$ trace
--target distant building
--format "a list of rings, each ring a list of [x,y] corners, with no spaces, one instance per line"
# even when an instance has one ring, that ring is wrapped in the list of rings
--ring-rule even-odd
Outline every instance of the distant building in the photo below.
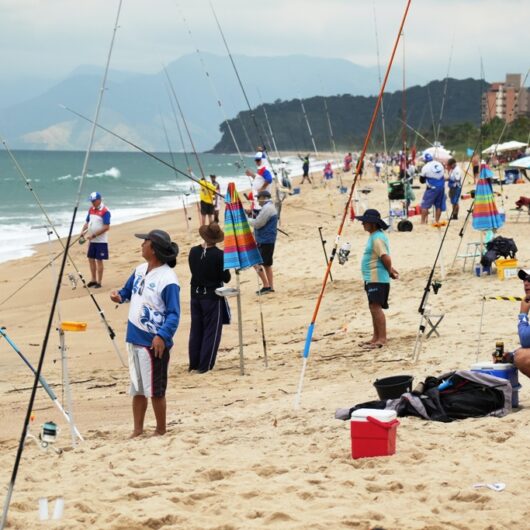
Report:
[[[482,123],[487,123],[495,117],[498,117],[509,123],[513,121],[518,117],[524,115],[530,115],[530,89],[522,87],[522,78],[521,74],[507,74],[505,82],[496,82],[491,84],[489,88],[482,96]]]

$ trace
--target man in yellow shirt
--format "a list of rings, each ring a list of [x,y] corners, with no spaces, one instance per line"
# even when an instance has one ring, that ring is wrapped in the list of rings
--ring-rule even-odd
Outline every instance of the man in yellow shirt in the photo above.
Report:
[[[207,224],[209,225],[213,220],[214,214],[214,200],[216,192],[216,188],[212,183],[207,181],[204,176],[199,180],[200,188],[200,202],[201,222],[201,226]],[[206,222],[206,216],[208,216],[208,222]]]

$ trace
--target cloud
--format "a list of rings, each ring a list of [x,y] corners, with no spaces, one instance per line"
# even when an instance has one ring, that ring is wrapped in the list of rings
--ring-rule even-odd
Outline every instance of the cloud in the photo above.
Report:
[[[345,58],[365,66],[377,66],[374,7],[377,20],[381,64],[386,66],[405,5],[405,0],[374,0],[370,1],[332,0],[271,0],[260,4],[246,0],[216,0],[215,7],[232,52],[248,55],[284,55],[304,53],[308,55]],[[528,64],[527,51],[530,47],[529,32],[519,31],[499,21],[499,0],[423,0],[412,4],[405,31],[406,66],[417,74],[425,75],[425,80],[446,76],[451,45],[454,34],[454,47],[450,73],[455,77],[479,76],[480,57],[483,56],[487,80],[503,79],[505,71],[527,72]],[[3,0],[0,9],[0,62],[2,75],[41,74],[63,76],[80,64],[104,64],[107,54],[118,2],[107,0]],[[207,0],[180,0],[178,9],[175,0],[159,0],[149,3],[144,0],[126,0],[123,5],[112,63],[113,68],[143,72],[157,72],[161,65],[195,49],[224,54],[224,48]],[[502,0],[502,21],[530,20],[530,2],[523,0]],[[181,11],[187,19],[193,35],[191,40],[182,21]],[[401,49],[396,58],[397,68],[402,62]]]

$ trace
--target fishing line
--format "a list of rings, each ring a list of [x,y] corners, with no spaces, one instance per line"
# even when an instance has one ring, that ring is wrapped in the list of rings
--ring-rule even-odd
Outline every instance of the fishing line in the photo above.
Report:
[[[374,21],[376,48],[377,59],[378,75],[379,87],[382,83],[381,72],[380,55],[378,33],[377,19],[376,15],[375,0],[373,0],[372,5],[373,9]],[[383,138],[384,153],[386,157],[388,152],[387,149],[386,135],[385,122],[384,101],[384,97],[381,102],[381,118]]]
[[[437,142],[439,137],[444,108],[448,85],[449,77],[453,54],[455,36],[455,32],[453,32],[451,43],[449,58],[443,93],[441,105],[437,131],[435,133],[435,142]]]
[[[92,149],[98,119],[101,107],[107,79],[113,47],[118,27],[119,18],[122,4],[122,0],[119,0],[119,3],[104,74],[97,103],[93,124],[90,134],[89,141],[83,165],[76,201],[73,212],[68,235],[59,272],[44,338],[36,371],[34,381],[18,446],[17,452],[7,493],[4,505],[2,517],[0,524],[0,530],[4,529],[7,522],[7,516],[13,492],[24,447],[33,407],[45,357],[48,342],[59,296],[62,279],[66,263],[76,216],[80,201],[84,179],[86,175],[90,153]]]
[[[0,140],[15,166],[24,183],[26,188],[31,192],[36,202],[44,216],[48,225],[52,230],[65,252],[67,247],[63,242],[54,224],[51,220],[40,199],[20,165],[9,148],[5,140],[0,135]],[[72,257],[67,253],[69,261],[77,274],[95,306],[102,322],[106,328],[118,358],[123,366],[126,367],[120,351],[115,341],[116,334],[106,318],[104,312],[91,291],[82,274],[76,265]],[[29,282],[27,282],[20,288],[7,298],[3,300],[0,304],[1,305],[12,297],[17,292]],[[63,255],[60,253],[52,260],[49,263],[43,270],[53,263],[57,257]],[[31,279],[35,277],[34,275]]]
[[[303,352],[303,363],[294,404],[295,408],[299,408],[305,373],[307,365],[314,328],[331,269],[337,250],[344,225],[346,220],[353,195],[359,177],[360,171],[369,143],[374,126],[380,107],[384,91],[392,66],[401,35],[409,10],[411,4],[411,0],[407,0],[407,2],[387,67],[384,79],[382,83],[363,146],[358,163],[356,167],[354,179],[350,189],[348,200],[345,205],[341,221],[322,283],[322,287],[315,306],[310,325],[309,325]]]

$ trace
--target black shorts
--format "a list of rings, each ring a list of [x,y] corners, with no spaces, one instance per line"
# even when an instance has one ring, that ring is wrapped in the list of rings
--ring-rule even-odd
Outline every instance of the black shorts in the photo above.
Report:
[[[258,242],[258,248],[260,253],[263,260],[263,266],[273,266],[273,256],[275,245],[274,243],[265,243],[259,244]]]
[[[474,165],[473,168],[473,173],[474,177],[478,177],[480,172],[480,166],[478,165]]]
[[[365,282],[365,291],[366,291],[369,303],[374,303],[380,305],[384,310],[389,308],[388,302],[390,287],[390,283],[371,283]]]
[[[203,201],[200,201],[200,210],[202,215],[214,215],[214,205],[212,204],[207,203]]]

